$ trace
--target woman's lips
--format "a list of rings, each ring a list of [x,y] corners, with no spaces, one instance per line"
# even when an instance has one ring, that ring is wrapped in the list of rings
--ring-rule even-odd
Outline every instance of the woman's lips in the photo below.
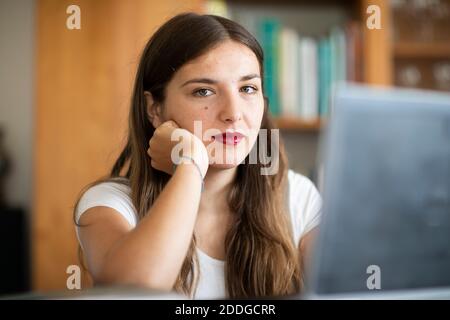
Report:
[[[243,134],[236,132],[227,132],[217,135],[213,136],[212,138],[217,141],[227,145],[236,145],[245,137]]]

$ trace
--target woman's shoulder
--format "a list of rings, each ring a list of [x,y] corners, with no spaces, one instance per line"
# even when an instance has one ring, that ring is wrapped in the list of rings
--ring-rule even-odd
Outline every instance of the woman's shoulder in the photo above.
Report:
[[[289,192],[289,205],[291,217],[293,224],[295,237],[297,241],[305,234],[318,225],[320,221],[322,206],[322,198],[315,184],[307,177],[290,169],[288,172]]]
[[[102,198],[106,198],[110,197],[113,198],[130,199],[131,189],[129,185],[129,180],[125,178],[112,178],[107,180],[95,184],[86,189],[83,193],[81,199],[87,199],[92,197],[97,199],[100,195]]]
[[[288,176],[289,188],[297,193],[298,192],[302,192],[308,190],[310,191],[313,190],[318,192],[316,187],[314,183],[307,177],[289,168],[288,172]]]
[[[134,227],[137,223],[137,214],[131,199],[131,190],[128,179],[124,178],[112,178],[106,181],[103,181],[92,186],[83,192],[77,205],[75,217],[77,222],[83,213],[93,207],[100,206],[104,206],[112,208],[118,212]]]

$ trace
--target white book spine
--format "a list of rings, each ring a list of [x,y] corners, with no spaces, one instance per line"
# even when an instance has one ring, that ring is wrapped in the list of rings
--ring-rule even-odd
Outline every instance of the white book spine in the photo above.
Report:
[[[297,71],[299,63],[297,56],[298,36],[294,30],[287,28],[283,28],[280,35],[280,84],[279,93],[281,104],[282,115],[287,116],[293,116],[298,115],[297,111],[299,102],[298,85],[298,81],[299,75]]]
[[[318,72],[317,49],[317,44],[315,40],[310,38],[301,38],[299,49],[300,71],[300,91],[299,89],[300,97],[300,116],[304,121],[309,121],[317,119],[318,115]]]

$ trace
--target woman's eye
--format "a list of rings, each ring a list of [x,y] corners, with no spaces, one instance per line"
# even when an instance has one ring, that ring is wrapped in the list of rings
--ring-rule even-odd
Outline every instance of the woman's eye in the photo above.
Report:
[[[210,96],[213,92],[209,89],[202,88],[202,89],[197,90],[193,93],[195,96],[204,97]]]
[[[257,88],[256,88],[252,86],[245,86],[241,88],[241,92],[242,91],[248,94],[253,94],[257,92]]]

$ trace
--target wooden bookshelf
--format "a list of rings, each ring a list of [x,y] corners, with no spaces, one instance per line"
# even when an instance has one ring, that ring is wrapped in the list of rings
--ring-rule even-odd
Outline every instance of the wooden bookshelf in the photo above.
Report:
[[[294,117],[283,116],[283,117],[274,117],[275,126],[280,129],[290,130],[294,130],[302,132],[319,132],[322,126],[322,121],[319,119],[312,120],[310,121],[306,121],[302,119]]]
[[[395,57],[400,58],[450,58],[450,43],[430,43],[408,42],[402,42],[394,44],[394,53]]]

